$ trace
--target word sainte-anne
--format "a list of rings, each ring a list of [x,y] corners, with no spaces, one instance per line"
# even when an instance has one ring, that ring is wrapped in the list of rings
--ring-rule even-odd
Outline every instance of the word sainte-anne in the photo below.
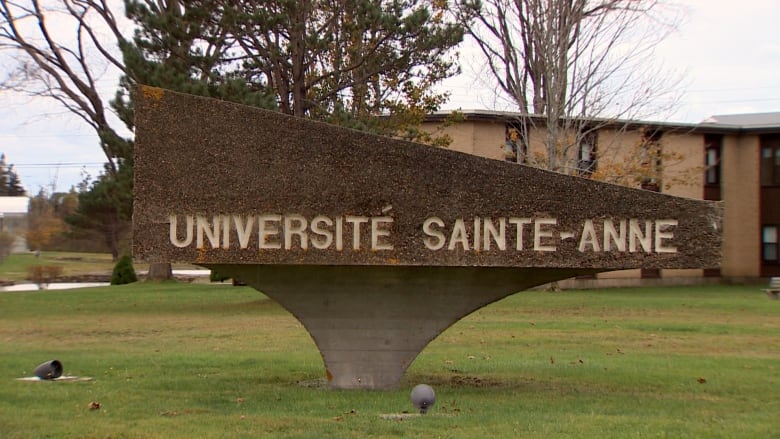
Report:
[[[677,248],[673,245],[674,231],[678,224],[677,219],[585,219],[576,230],[561,230],[555,217],[506,217],[494,218],[477,216],[468,219],[457,218],[449,223],[436,215],[425,219],[416,230],[420,232],[417,242],[428,251],[463,251],[470,252],[513,251],[556,252],[560,242],[575,240],[579,252],[677,253]],[[245,250],[250,247],[265,251],[303,249],[342,251],[395,251],[392,230],[395,219],[390,216],[362,216],[354,215],[334,216],[318,215],[310,218],[296,214],[221,215],[173,215],[169,217],[169,238],[172,245],[181,248],[194,246],[199,249],[230,249],[232,245]]]
[[[539,218],[490,218],[474,217],[472,222],[459,218],[448,228],[446,223],[438,217],[430,217],[423,222],[424,244],[428,250],[457,250],[489,251],[495,247],[499,251],[513,250],[517,251],[530,250],[544,252],[557,252],[557,242],[577,238],[579,252],[598,252],[603,251],[659,253],[676,253],[677,249],[668,243],[674,236],[670,229],[677,226],[678,220],[603,219],[597,228],[597,220],[587,219],[577,233],[571,231],[557,230],[558,222],[556,218],[545,217]]]

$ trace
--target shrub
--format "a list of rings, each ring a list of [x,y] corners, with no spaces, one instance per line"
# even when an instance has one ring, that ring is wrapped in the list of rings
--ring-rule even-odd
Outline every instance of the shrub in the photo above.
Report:
[[[111,285],[121,285],[136,282],[138,279],[135,270],[133,266],[131,257],[128,255],[123,255],[119,260],[114,267],[110,281]]]
[[[6,257],[10,254],[13,248],[15,240],[15,237],[9,233],[4,231],[0,231],[0,263],[2,263]]]
[[[63,266],[51,266],[33,265],[27,267],[27,278],[37,285],[39,289],[46,289],[51,281],[63,274]]]
[[[210,277],[210,281],[213,282],[223,282],[230,278],[227,276],[225,276],[219,273],[214,270],[211,270]]]

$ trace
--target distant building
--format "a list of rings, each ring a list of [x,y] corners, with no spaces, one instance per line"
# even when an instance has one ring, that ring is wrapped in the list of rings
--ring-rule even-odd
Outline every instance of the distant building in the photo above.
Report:
[[[599,274],[596,278],[600,284],[627,284],[650,283],[641,280],[657,279],[657,283],[674,283],[695,282],[702,277],[727,277],[733,279],[747,279],[780,275],[780,112],[769,113],[713,116],[698,124],[682,124],[636,121],[592,121],[593,129],[578,139],[572,139],[565,165],[574,173],[586,176],[616,168],[615,165],[632,160],[638,153],[637,147],[662,149],[664,157],[673,157],[676,162],[660,165],[658,177],[644,176],[633,183],[638,187],[684,197],[722,201],[725,207],[723,257],[721,269],[703,270],[632,270]],[[450,149],[499,160],[527,163],[544,154],[543,119],[517,113],[486,111],[463,111],[464,121],[445,127],[443,132],[452,138]],[[430,116],[425,124],[431,129],[447,116],[443,113]],[[518,131],[525,132],[525,136],[517,136]]]
[[[28,218],[29,198],[25,196],[0,196],[0,232],[4,232],[9,233],[15,237],[15,241],[11,251],[13,253],[24,252],[28,250],[26,240],[26,234],[28,227]]]

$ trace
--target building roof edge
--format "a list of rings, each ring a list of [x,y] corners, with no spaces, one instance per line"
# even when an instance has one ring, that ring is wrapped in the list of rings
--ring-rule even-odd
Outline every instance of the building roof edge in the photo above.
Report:
[[[672,122],[610,118],[579,118],[579,120],[603,126],[618,126],[636,129],[641,128],[654,128],[660,130],[684,131],[719,134],[764,133],[780,132],[780,112],[774,113],[752,113],[736,115],[728,115],[712,116],[699,123]],[[441,110],[426,116],[426,121],[436,121],[445,119],[454,113],[459,113],[467,120],[499,121],[504,122],[515,119],[524,118],[542,121],[544,116],[519,112],[491,110],[469,109],[459,109],[455,110]]]

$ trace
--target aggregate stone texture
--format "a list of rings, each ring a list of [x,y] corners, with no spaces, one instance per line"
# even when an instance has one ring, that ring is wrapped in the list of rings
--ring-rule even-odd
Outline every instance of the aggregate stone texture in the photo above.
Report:
[[[133,235],[134,256],[140,260],[219,264],[320,265],[361,266],[542,267],[604,270],[633,268],[708,268],[720,265],[722,205],[629,188],[361,132],[237,104],[144,86],[137,87]],[[344,225],[344,248],[304,246],[296,234],[289,249],[260,249],[258,230],[248,230],[250,243],[241,249],[236,229],[229,230],[227,244],[220,230],[219,245],[172,245],[170,217],[176,214],[178,238],[185,239],[185,217],[249,218],[264,215],[292,216],[310,221],[316,217],[345,218],[349,216],[382,218],[381,249],[371,249],[370,223],[361,225],[359,249],[353,249],[353,229]],[[601,244],[604,219],[612,219],[614,224],[632,219],[643,221],[676,220],[678,225],[667,229],[674,235],[662,243],[676,252],[596,250],[579,246],[585,222],[590,219]],[[542,226],[545,251],[533,250],[534,223],[524,226],[524,249],[517,250],[515,227],[506,226],[506,249],[500,250],[494,242],[490,249],[474,248],[474,218],[500,223],[502,218],[555,219],[555,224]],[[445,226],[436,228],[448,243],[435,251],[425,246],[424,222],[434,216]],[[462,237],[453,235],[453,227],[459,219],[463,222],[469,243],[464,247]],[[272,238],[281,240],[283,231]]]

